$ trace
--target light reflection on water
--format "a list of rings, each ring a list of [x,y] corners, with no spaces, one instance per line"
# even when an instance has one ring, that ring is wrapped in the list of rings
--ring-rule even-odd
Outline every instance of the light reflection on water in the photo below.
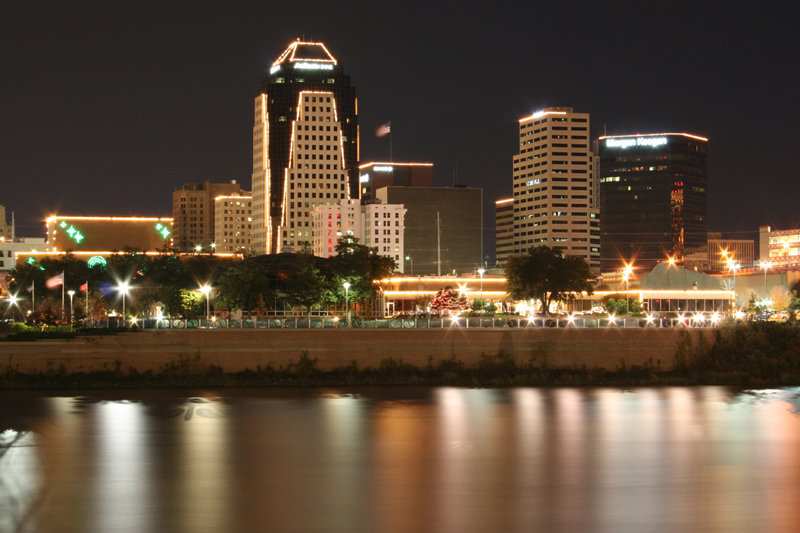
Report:
[[[635,390],[563,388],[466,389],[445,387],[335,390],[233,390],[192,393],[181,391],[122,391],[82,396],[40,395],[28,392],[0,392],[0,531],[158,532],[237,531],[434,531],[438,532],[499,531],[796,531],[800,518],[800,389],[735,392],[719,387],[644,388]]]

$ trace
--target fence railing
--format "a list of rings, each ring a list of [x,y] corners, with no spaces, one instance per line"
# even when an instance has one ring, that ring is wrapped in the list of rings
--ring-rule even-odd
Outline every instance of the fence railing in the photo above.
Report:
[[[717,323],[706,317],[679,318],[578,318],[570,319],[550,317],[518,317],[512,318],[478,317],[437,318],[433,317],[399,318],[354,318],[349,321],[327,317],[272,317],[260,319],[244,319],[240,320],[228,319],[213,320],[201,319],[162,319],[150,318],[128,319],[124,325],[121,317],[111,318],[90,322],[89,327],[106,328],[126,327],[148,329],[411,329],[465,328],[469,329],[528,328],[637,328],[716,327]]]

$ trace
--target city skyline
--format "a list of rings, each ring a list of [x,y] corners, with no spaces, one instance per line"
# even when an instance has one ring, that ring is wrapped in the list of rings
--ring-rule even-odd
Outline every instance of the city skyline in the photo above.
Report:
[[[592,135],[684,130],[709,138],[709,229],[755,239],[762,223],[779,229],[800,226],[795,198],[800,191],[791,163],[794,109],[789,96],[799,72],[783,39],[790,29],[779,15],[694,6],[691,12],[638,6],[635,11],[589,7],[567,11],[545,6],[470,12],[468,3],[415,9],[414,3],[386,9],[366,3],[297,2],[290,6],[232,7],[222,14],[201,2],[189,14],[176,7],[116,6],[100,11],[85,7],[13,6],[9,19],[16,21],[1,39],[14,52],[0,60],[9,80],[0,90],[2,116],[3,204],[16,215],[18,235],[42,235],[44,218],[53,213],[167,215],[171,191],[186,181],[248,181],[252,168],[252,101],[276,54],[298,37],[323,41],[344,64],[358,93],[362,161],[387,159],[388,140],[374,137],[376,127],[392,120],[393,159],[434,162],[436,186],[459,184],[483,188],[487,215],[497,199],[511,196],[511,156],[517,151],[517,120],[547,106],[569,106],[592,115]],[[493,242],[493,216],[484,220],[484,242]]]

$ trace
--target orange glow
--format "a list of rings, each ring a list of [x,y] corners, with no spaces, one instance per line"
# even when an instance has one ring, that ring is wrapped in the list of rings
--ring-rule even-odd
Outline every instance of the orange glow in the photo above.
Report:
[[[510,198],[506,199],[502,199],[495,202],[496,205],[504,204],[513,202],[514,200],[513,198]]]
[[[173,222],[173,217],[129,217],[107,216],[75,216],[51,215],[46,220],[47,224],[59,220],[76,220],[99,221],[121,221],[144,222]]]
[[[599,140],[618,138],[645,137],[662,136],[682,136],[706,142],[709,140],[707,138],[691,134],[679,132],[673,132],[671,133],[657,133],[643,134],[621,135],[615,135],[603,136],[599,137]]]
[[[389,162],[371,162],[362,164],[357,168],[362,169],[367,168],[375,165],[382,166],[417,166],[432,167],[434,163],[411,163]]]
[[[290,44],[287,48],[271,66],[276,66],[283,62],[288,57],[289,62],[298,62],[296,61],[326,63],[339,64],[335,57],[331,54],[324,44],[320,42],[306,42],[298,40]],[[329,59],[296,58],[295,56],[298,45],[317,46],[322,48]]]

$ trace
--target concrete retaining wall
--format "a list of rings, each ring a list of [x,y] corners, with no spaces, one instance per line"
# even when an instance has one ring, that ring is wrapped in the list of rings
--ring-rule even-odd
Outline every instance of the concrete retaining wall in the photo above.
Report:
[[[709,346],[713,341],[715,331],[698,329],[620,329],[614,328],[592,329],[506,329],[472,330],[451,328],[442,330],[189,330],[151,331],[65,340],[0,343],[0,371],[9,367],[23,373],[55,371],[62,366],[69,372],[107,370],[116,368],[160,371],[164,366],[181,360],[200,371],[213,363],[229,373],[261,367],[285,368],[298,361],[303,352],[316,359],[320,369],[328,369],[358,361],[359,367],[377,367],[382,360],[391,357],[420,367],[453,357],[469,366],[478,362],[483,355],[495,355],[503,351],[523,363],[534,357],[541,362],[545,356],[550,366],[582,366],[612,370],[625,366],[654,364],[665,370],[674,366],[676,346],[686,334],[695,346],[702,334]]]

